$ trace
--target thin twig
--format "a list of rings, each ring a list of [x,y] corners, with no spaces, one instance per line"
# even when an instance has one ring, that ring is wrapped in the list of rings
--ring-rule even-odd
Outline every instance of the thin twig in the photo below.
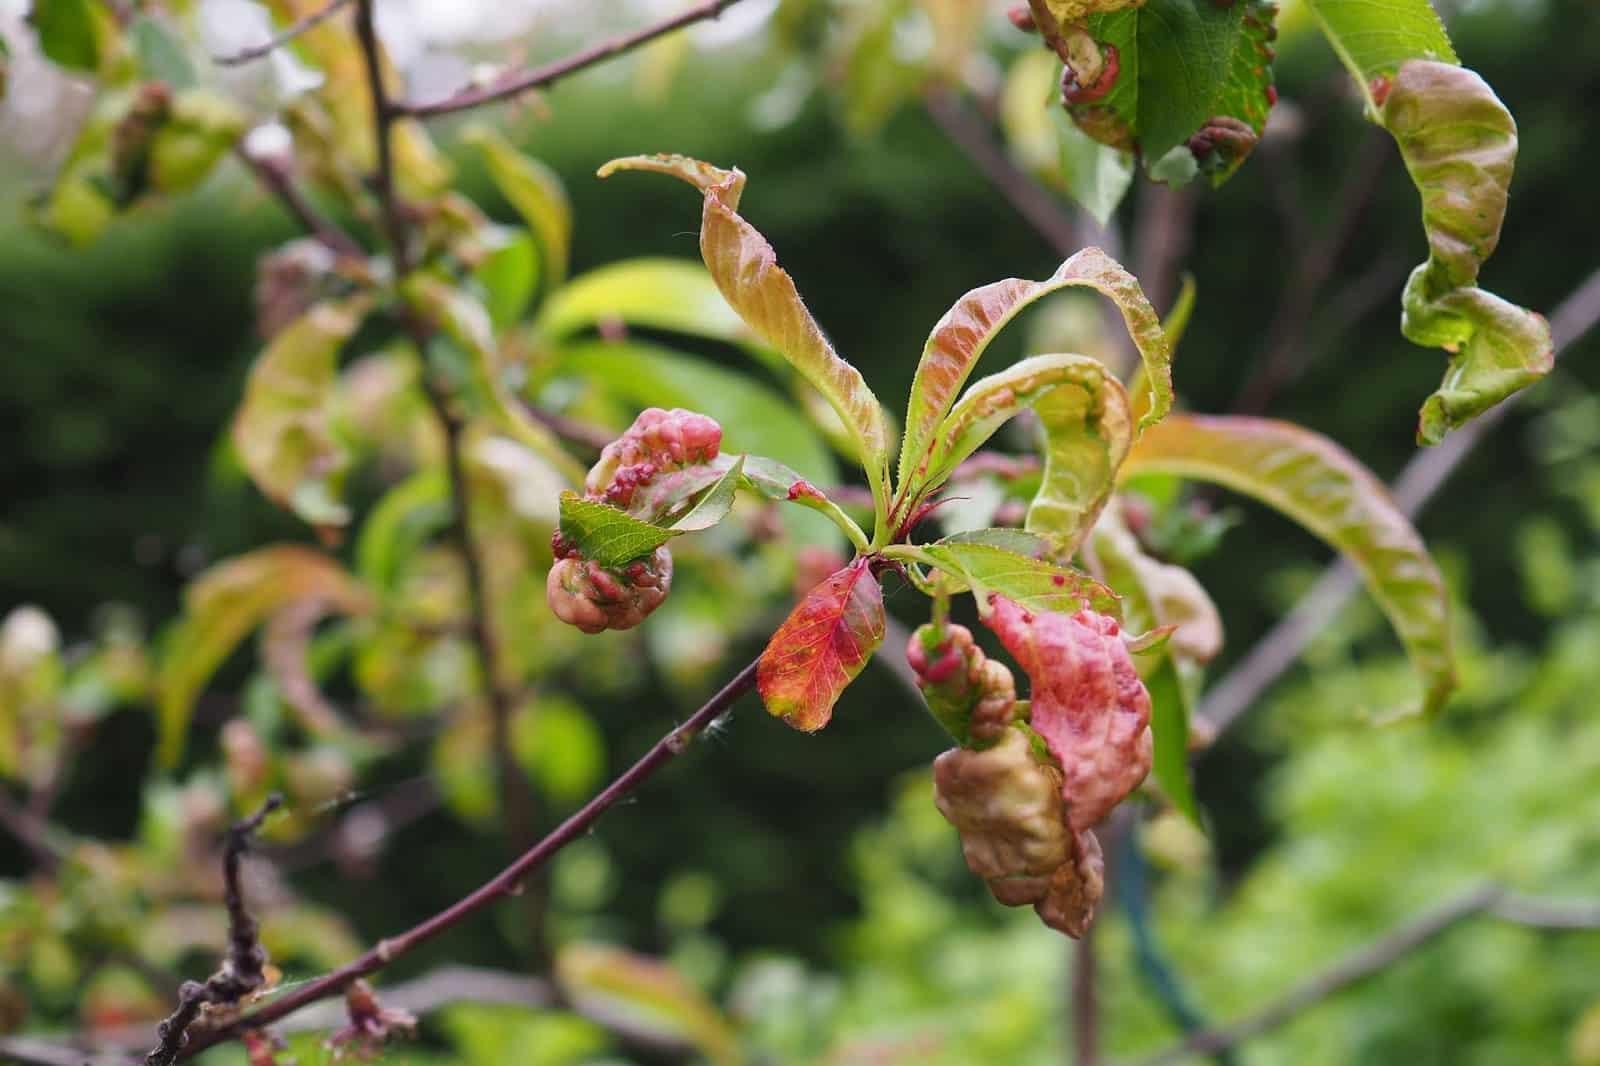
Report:
[[[423,117],[459,112],[514,97],[535,88],[544,87],[572,74],[629,51],[662,36],[695,23],[715,18],[739,0],[703,0],[679,14],[639,30],[610,39],[567,57],[524,72],[507,74],[484,86],[465,89],[437,101],[422,103],[397,102],[394,106],[395,114]]]
[[[971,113],[952,90],[937,87],[925,94],[924,101],[928,114],[945,135],[964,152],[1011,205],[1049,244],[1064,259],[1085,245],[1083,228],[1055,197],[1015,164],[993,140],[984,122]]]
[[[50,826],[31,811],[15,801],[8,791],[0,786],[0,826],[17,839],[28,851],[41,872],[48,873],[54,870],[64,856],[64,849],[53,840]]]
[[[296,186],[286,166],[282,162],[251,154],[242,138],[235,148],[235,154],[252,172],[260,183],[277,197],[293,218],[309,233],[337,254],[358,257],[365,256],[364,251],[354,239],[318,212]]]
[[[396,189],[390,129],[397,116],[384,83],[383,55],[375,27],[374,0],[357,0],[356,31],[364,64],[373,114],[377,166],[374,178],[374,190],[380,203],[386,236],[394,262],[395,279],[403,278],[410,272],[411,264],[404,216]]]
[[[660,739],[646,754],[567,820],[493,878],[457,902],[397,936],[383,940],[350,963],[320,977],[296,985],[255,1012],[210,1031],[195,1034],[181,1056],[186,1059],[214,1045],[237,1037],[241,1032],[276,1022],[315,1002],[340,994],[353,982],[377,972],[402,955],[456,927],[502,898],[516,894],[528,875],[540,869],[566,845],[586,834],[605,811],[629,796],[671,760],[684,752],[695,738],[732,707],[736,700],[755,686],[757,663],[753,661],[689,718]]]
[[[1097,966],[1094,925],[1090,925],[1081,938],[1072,944],[1071,952],[1073,960],[1070,989],[1072,1027],[1071,1031],[1074,1066],[1100,1066],[1098,1025]]]
[[[225,66],[238,66],[263,58],[320,24],[347,6],[350,0],[332,0],[326,6],[303,17],[262,43],[233,53],[213,56],[213,62]]]
[[[1327,627],[1358,587],[1358,574],[1347,561],[1330,564],[1307,595],[1249,651],[1229,673],[1210,690],[1196,713],[1219,734],[1233,725],[1294,664],[1315,635]],[[1498,405],[1468,425],[1451,433],[1442,443],[1413,456],[1394,483],[1393,494],[1401,512],[1414,519],[1480,440],[1507,416],[1515,399]],[[1555,352],[1559,356],[1600,321],[1600,271],[1593,273],[1550,316]]]

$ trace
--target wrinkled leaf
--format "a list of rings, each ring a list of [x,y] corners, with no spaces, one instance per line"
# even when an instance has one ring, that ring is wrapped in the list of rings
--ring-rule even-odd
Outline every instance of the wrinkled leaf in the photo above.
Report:
[[[837,354],[803,304],[791,277],[777,265],[775,253],[765,238],[736,212],[746,179],[742,171],[721,169],[681,156],[649,156],[613,160],[600,170],[602,178],[621,170],[647,170],[670,174],[698,187],[704,196],[700,246],[704,261],[724,297],[754,331],[785,356],[796,371],[825,397],[845,426],[866,473],[876,499],[886,503],[890,436],[885,414],[858,370]]]
[[[1038,415],[1045,434],[1045,466],[1038,491],[1029,507],[1026,526],[1031,531],[1050,535],[1064,556],[1072,555],[1110,496],[1117,472],[1134,434],[1126,392],[1103,364],[1086,356],[1044,355],[1024,360],[999,373],[975,382],[936,432],[922,485],[937,486],[963,460],[982,446],[1002,424],[1030,405]]]
[[[1135,278],[1098,248],[1086,248],[1066,260],[1051,277],[1041,282],[1007,279],[969,291],[939,320],[926,343],[911,389],[899,473],[900,499],[910,498],[931,481],[918,470],[943,440],[936,432],[993,337],[1015,316],[1041,297],[1068,287],[1088,287],[1102,294],[1117,306],[1140,353],[1150,394],[1149,409],[1140,426],[1158,421],[1171,407],[1170,352],[1157,315],[1146,299]]]
[[[489,125],[476,124],[464,132],[463,139],[477,148],[496,187],[522,218],[539,243],[544,255],[544,275],[547,286],[559,286],[565,279],[568,267],[572,228],[571,206],[559,178],[545,165],[519,152]]]
[[[995,592],[1032,610],[1072,613],[1085,607],[1121,619],[1121,608],[1117,595],[1092,577],[1080,571],[1013,548],[958,537],[922,546],[922,551],[938,567],[968,585],[980,599],[988,592]],[[1051,549],[1046,541],[1037,539],[1037,550],[1047,552]],[[995,530],[988,533],[1012,532]]]
[[[1059,61],[1048,51],[1041,50],[1024,53],[1013,64],[1007,76],[1002,96],[1000,118],[1010,151],[1022,166],[1068,195],[1104,226],[1130,189],[1134,172],[1131,153],[1099,142],[1078,128],[1060,106]]]
[[[1117,70],[1112,76],[1110,53],[1105,54],[1105,72],[1081,72],[1079,86],[1094,86],[1072,103],[1069,110],[1081,128],[1101,142],[1124,148],[1139,147],[1153,178],[1166,179],[1155,166],[1170,153],[1182,152],[1195,159],[1186,142],[1219,119],[1234,125],[1241,137],[1236,142],[1201,154],[1200,164],[1219,185],[1248,154],[1264,128],[1273,98],[1270,37],[1276,5],[1260,0],[1224,4],[1209,0],[1151,0],[1143,6],[1091,17],[1086,24],[1095,41],[1115,49]]]
[[[1351,559],[1398,633],[1424,684],[1423,710],[1434,711],[1444,704],[1455,684],[1446,591],[1440,573],[1415,530],[1397,508],[1383,485],[1342,448],[1316,433],[1276,420],[1241,417],[1177,416],[1148,432],[1134,447],[1123,467],[1124,474],[1167,473],[1213,482],[1255,498],[1284,513]]]
[[[349,521],[349,512],[341,500],[343,479],[350,462],[350,452],[334,431],[332,411],[340,350],[362,323],[372,302],[366,295],[340,302],[315,305],[276,335],[254,364],[246,384],[243,401],[232,426],[232,439],[245,469],[265,494],[315,526],[340,526]]]
[[[1324,35],[1359,86],[1373,116],[1379,112],[1373,93],[1379,79],[1392,77],[1406,60],[1424,59],[1453,64],[1458,62],[1441,20],[1428,0],[1390,0],[1378,5],[1367,0],[1305,0]]]
[[[264,548],[218,563],[189,584],[185,594],[184,613],[162,648],[156,682],[159,696],[160,760],[164,766],[173,766],[182,754],[194,701],[217,668],[249,632],[286,605],[308,600],[320,601],[336,612],[355,614],[369,610],[369,593],[331,558],[301,546],[283,545]]]
[[[555,977],[562,990],[580,1013],[594,1019],[609,1019],[627,1031],[654,1036],[657,1041],[687,1045],[718,1066],[731,1066],[742,1060],[736,1035],[728,1021],[692,984],[661,961],[613,947],[573,943],[561,949],[555,962]]]
[[[803,598],[771,638],[759,661],[757,686],[767,710],[797,728],[811,733],[827,725],[838,697],[860,672],[884,638],[885,620],[881,588],[866,559],[859,558],[818,585]]]
[[[1477,287],[1478,271],[1499,240],[1517,148],[1516,123],[1488,85],[1471,70],[1436,62],[1412,60],[1399,67],[1381,111],[1383,124],[1394,136],[1412,178],[1422,196],[1423,220],[1429,243],[1429,259],[1412,273],[1403,296],[1402,332],[1417,344],[1442,347],[1453,354],[1442,385],[1424,404],[1418,428],[1418,443],[1436,444],[1445,434],[1546,375],[1554,363],[1553,343],[1546,319]]]

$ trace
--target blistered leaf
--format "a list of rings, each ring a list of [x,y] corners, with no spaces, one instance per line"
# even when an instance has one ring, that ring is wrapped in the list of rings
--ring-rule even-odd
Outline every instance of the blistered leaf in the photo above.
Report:
[[[1265,0],[1246,0],[1225,4],[1207,0],[1149,0],[1144,5],[1088,19],[1089,33],[1100,46],[1100,62],[1077,71],[1076,83],[1067,94],[1068,108],[1081,128],[1099,141],[1126,149],[1137,145],[1155,178],[1154,165],[1170,153],[1185,152],[1220,185],[1255,147],[1273,102],[1270,42],[1276,5]]]
[[[1106,224],[1130,188],[1134,172],[1131,153],[1099,142],[1078,128],[1059,105],[1059,63],[1051,52],[1040,50],[1025,53],[1012,64],[1003,90],[1000,117],[1010,151],[1026,169],[1067,194],[1101,224]]]
[[[1374,98],[1374,87],[1395,74],[1403,62],[1417,58],[1452,64],[1458,62],[1441,20],[1428,0],[1388,0],[1380,6],[1365,0],[1305,0],[1325,36],[1356,81],[1373,114],[1377,114],[1380,102]]]
[[[1120,618],[1121,608],[1117,595],[1090,576],[1076,569],[1006,547],[963,539],[959,537],[921,546],[923,553],[940,568],[970,588],[982,600],[988,592],[995,592],[1036,611],[1074,612],[1085,607]],[[1037,549],[1048,552],[1051,545],[1040,539]]]
[[[965,626],[947,623],[928,623],[918,628],[907,643],[906,656],[931,715],[964,747],[987,747],[1014,721],[1017,701],[1014,676],[1004,664],[988,657]]]
[[[1032,612],[1004,598],[994,597],[985,620],[1030,679],[1030,727],[1042,738],[1060,766],[1069,824],[1076,831],[1088,830],[1143,781],[1151,766],[1150,702],[1114,619],[1084,611],[1071,615],[1049,612]]]
[[[728,1021],[693,985],[662,962],[617,948],[587,944],[571,944],[560,950],[555,962],[555,977],[565,995],[583,1015],[593,1018],[610,1018],[627,1031],[655,1036],[659,1041],[688,1044],[716,1066],[731,1066],[742,1060],[736,1035]]]
[[[1554,357],[1552,336],[1546,319],[1476,286],[1479,269],[1498,243],[1517,149],[1516,123],[1492,90],[1475,72],[1436,61],[1409,61],[1396,72],[1381,111],[1383,124],[1393,134],[1423,203],[1423,220],[1429,243],[1429,259],[1412,273],[1403,296],[1402,332],[1415,343],[1444,348],[1452,354],[1444,382],[1423,406],[1418,429],[1419,443],[1435,444],[1449,432],[1550,372]]]
[[[927,466],[915,473],[915,492],[940,485],[959,463],[981,447],[1002,424],[1029,406],[1037,413],[1045,435],[1045,466],[1038,491],[1029,507],[1026,528],[1052,537],[1063,557],[1071,556],[1111,494],[1116,474],[1134,434],[1126,392],[1103,364],[1086,356],[1046,355],[1033,357],[975,383],[939,427],[929,448]]]
[[[936,432],[989,343],[1009,321],[1039,298],[1067,287],[1087,287],[1104,295],[1116,305],[1142,358],[1151,401],[1141,426],[1158,421],[1171,407],[1170,353],[1157,314],[1146,299],[1136,279],[1098,248],[1086,248],[1066,260],[1050,278],[1037,282],[1010,278],[969,291],[939,320],[926,343],[910,393],[899,473],[900,497],[917,494],[908,484],[926,484],[918,468],[943,441]]]
[[[232,426],[232,438],[244,467],[265,494],[315,526],[341,526],[350,519],[342,500],[342,482],[350,461],[349,450],[334,432],[332,410],[340,349],[359,327],[372,303],[364,294],[341,302],[315,305],[277,335],[257,359],[247,380],[243,401]]]
[[[194,701],[217,668],[248,633],[286,605],[308,600],[320,601],[339,613],[363,613],[371,606],[367,590],[332,559],[305,547],[283,545],[264,548],[218,563],[194,580],[186,589],[184,614],[162,647],[156,682],[159,696],[160,760],[171,767],[182,754]]]
[[[798,729],[813,732],[827,725],[838,697],[863,668],[884,637],[885,619],[881,588],[866,559],[859,558],[812,589],[774,633],[759,661],[757,686],[768,711]]]
[[[1348,453],[1326,438],[1291,424],[1268,419],[1237,417],[1178,416],[1149,431],[1134,447],[1123,467],[1124,474],[1167,473],[1217,483],[1255,498],[1284,513],[1351,559],[1398,633],[1424,684],[1423,710],[1441,708],[1455,684],[1446,594],[1441,575],[1417,533],[1393,502],[1384,486]]]
[[[890,434],[884,412],[858,370],[837,354],[803,304],[791,277],[777,265],[775,253],[765,238],[736,212],[746,179],[742,171],[721,169],[681,156],[649,156],[614,160],[600,170],[602,178],[620,170],[648,170],[671,174],[699,188],[704,197],[700,245],[703,259],[724,297],[754,331],[785,356],[798,373],[826,398],[849,433],[877,500],[886,502]]]
[[[512,394],[503,377],[499,350],[488,311],[467,293],[437,277],[419,273],[406,278],[401,287],[408,302],[442,330],[465,357],[478,402],[494,417],[502,429],[550,463],[574,484],[583,483],[583,467],[564,451],[558,439],[529,415]]]
[[[565,279],[569,261],[572,226],[571,206],[559,178],[545,165],[519,152],[489,125],[477,124],[468,129],[463,136],[464,140],[478,148],[491,178],[500,192],[519,214],[537,239],[544,255],[546,285],[557,287]]]

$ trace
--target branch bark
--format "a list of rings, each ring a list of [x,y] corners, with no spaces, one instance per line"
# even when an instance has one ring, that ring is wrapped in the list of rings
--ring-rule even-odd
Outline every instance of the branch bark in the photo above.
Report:
[[[223,66],[240,66],[267,56],[328,19],[348,5],[351,0],[332,0],[322,8],[303,17],[262,43],[233,53],[213,56],[213,62]]]
[[[546,86],[589,67],[634,49],[657,38],[695,23],[715,18],[739,0],[703,0],[679,14],[639,30],[610,39],[567,57],[527,71],[503,76],[483,87],[468,88],[440,100],[422,103],[396,103],[394,113],[422,118],[468,110],[511,98],[533,89]]]

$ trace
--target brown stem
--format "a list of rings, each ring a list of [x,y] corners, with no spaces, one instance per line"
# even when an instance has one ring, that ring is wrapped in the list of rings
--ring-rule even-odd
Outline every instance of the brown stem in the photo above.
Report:
[[[535,88],[541,87],[630,50],[664,35],[697,22],[715,18],[739,0],[703,0],[679,14],[645,28],[607,40],[570,56],[524,72],[505,75],[486,86],[465,89],[440,100],[423,103],[398,102],[394,105],[396,114],[425,117],[463,111],[513,97]]]
[[[293,218],[310,234],[338,254],[362,258],[365,253],[356,241],[317,211],[299,190],[283,162],[256,156],[250,153],[241,140],[235,147],[235,154],[252,172],[260,183],[276,196]]]
[[[1097,965],[1094,935],[1096,929],[1092,924],[1072,946],[1073,962],[1071,984],[1071,1003],[1073,1063],[1077,1066],[1100,1066],[1097,1003]]]
[[[347,6],[350,0],[332,0],[322,8],[309,13],[263,43],[229,54],[212,56],[213,62],[225,66],[238,66],[263,58],[320,24]]]
[[[365,68],[373,112],[377,165],[373,180],[374,190],[380,203],[385,232],[394,261],[394,275],[397,280],[406,277],[412,266],[403,211],[396,192],[391,137],[391,128],[397,116],[384,83],[382,51],[375,28],[373,0],[357,0],[356,30]]]
[[[488,882],[450,906],[399,935],[384,940],[348,964],[315,979],[298,984],[257,1011],[212,1031],[196,1034],[181,1055],[185,1059],[219,1043],[236,1038],[242,1031],[269,1025],[311,1003],[342,993],[352,982],[378,972],[395,959],[459,925],[502,898],[516,893],[520,884],[568,844],[586,834],[603,813],[634,792],[666,764],[686,750],[691,742],[755,685],[757,662],[752,662],[684,722],[663,736],[649,751],[582,808]]]
[[[41,872],[47,874],[55,870],[63,856],[62,848],[52,840],[49,824],[29,809],[16,802],[7,790],[0,786],[0,826],[17,839],[28,851]]]

